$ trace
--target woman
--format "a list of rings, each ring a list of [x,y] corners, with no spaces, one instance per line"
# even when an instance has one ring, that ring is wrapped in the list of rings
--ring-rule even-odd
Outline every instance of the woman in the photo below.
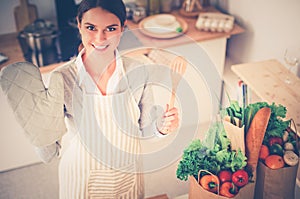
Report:
[[[59,167],[60,199],[91,198],[143,198],[144,192],[141,172],[140,149],[139,137],[148,129],[158,135],[168,134],[178,128],[178,113],[176,108],[167,109],[163,116],[155,121],[149,116],[153,103],[151,88],[147,83],[148,74],[146,68],[133,60],[119,55],[117,49],[126,21],[126,11],[122,0],[83,0],[79,6],[77,19],[79,31],[81,35],[83,48],[76,59],[71,61],[57,69],[52,74],[49,89],[46,90],[41,104],[35,99],[31,99],[33,106],[38,108],[41,115],[35,117],[42,121],[48,113],[42,110],[47,106],[52,109],[54,103],[59,110],[51,111],[57,116],[63,107],[68,132],[61,141],[62,133],[50,134],[39,132],[47,126],[51,129],[51,125],[44,119],[41,129],[34,129],[37,125],[24,128],[43,160],[47,162],[59,154],[61,158]],[[28,63],[15,64],[24,70],[28,70],[35,79],[39,78],[38,70]],[[35,82],[38,86],[28,86],[29,89],[36,89],[36,91],[30,91],[32,98],[37,97],[36,93],[41,93],[42,81]],[[61,116],[58,120],[54,120],[55,129],[63,129]],[[6,68],[1,77],[1,82],[9,71],[14,70],[12,66]],[[60,90],[65,94],[60,98]],[[28,81],[22,81],[26,92],[25,83]],[[8,96],[17,94],[8,92]],[[2,89],[7,85],[2,83]]]
[[[151,89],[147,83],[147,74],[146,69],[128,58],[120,58],[116,49],[119,43],[126,21],[126,13],[124,3],[120,0],[112,2],[108,0],[83,0],[79,6],[77,18],[78,28],[82,39],[83,49],[79,54],[74,64],[78,72],[79,86],[83,91],[83,108],[80,121],[93,117],[89,110],[97,110],[95,116],[95,122],[80,122],[79,132],[64,152],[60,165],[60,181],[61,189],[60,198],[86,198],[90,197],[109,198],[143,198],[143,186],[139,156],[139,142],[137,138],[139,133],[136,127],[143,130],[152,125],[152,121],[148,116],[153,104]],[[173,108],[165,113],[164,122],[158,129],[160,134],[166,134],[178,127],[177,109]],[[128,75],[128,71],[139,70],[138,75]],[[89,139],[83,132],[89,129]],[[118,117],[119,113],[124,113],[124,117]],[[99,146],[100,150],[95,149],[91,146]],[[142,89],[137,89],[140,85],[142,81]],[[97,140],[100,131],[102,136]],[[115,122],[109,118],[117,118]],[[127,142],[123,145],[119,143]],[[93,131],[95,136],[91,135]]]

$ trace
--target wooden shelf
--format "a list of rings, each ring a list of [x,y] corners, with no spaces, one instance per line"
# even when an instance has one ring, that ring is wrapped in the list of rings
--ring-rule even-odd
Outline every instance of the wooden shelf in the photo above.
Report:
[[[159,39],[150,37],[143,34],[137,29],[139,29],[139,25],[129,20],[127,24],[128,27],[135,35],[140,41],[140,42],[144,44],[144,46],[161,47],[167,47],[180,45],[193,42],[194,41],[198,42],[210,40],[223,37],[229,38],[230,36],[242,33],[245,31],[242,27],[234,23],[234,27],[231,32],[226,33],[224,32],[213,32],[199,31],[195,26],[197,19],[198,18],[185,17],[179,14],[179,11],[173,11],[171,14],[175,15],[173,16],[179,17],[183,19],[187,22],[188,26],[188,29],[184,36],[180,36],[175,38],[169,39]],[[211,8],[206,11],[215,12],[220,12],[214,8]]]

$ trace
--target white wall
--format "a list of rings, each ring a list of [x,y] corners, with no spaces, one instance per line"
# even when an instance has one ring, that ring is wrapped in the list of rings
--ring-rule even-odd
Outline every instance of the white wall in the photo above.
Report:
[[[229,57],[236,63],[259,61],[273,58],[277,59],[283,63],[283,57],[286,47],[297,45],[300,48],[300,25],[299,21],[300,17],[300,1],[298,0],[251,0],[218,0],[218,5],[226,12],[234,16],[239,24],[246,29],[245,33],[233,37],[229,40],[228,53]]]
[[[18,0],[1,0],[0,3],[1,4],[0,9],[0,35],[2,34],[6,34],[14,32],[16,32],[16,29],[14,15],[14,8],[19,5],[20,5],[20,1]],[[28,0],[29,3],[37,6],[38,14],[39,18],[44,18],[42,19],[50,20],[54,23],[56,23],[56,21],[55,0]]]

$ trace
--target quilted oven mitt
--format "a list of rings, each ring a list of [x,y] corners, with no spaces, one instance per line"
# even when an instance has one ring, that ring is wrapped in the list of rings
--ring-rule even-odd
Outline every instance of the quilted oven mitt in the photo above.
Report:
[[[64,120],[64,84],[62,75],[58,72],[52,72],[48,89],[44,86],[39,69],[34,65],[28,62],[18,62],[3,68],[0,73],[0,85],[16,117],[18,122],[25,131],[26,136],[27,136],[32,144],[39,147],[52,144],[59,140],[66,131]]]

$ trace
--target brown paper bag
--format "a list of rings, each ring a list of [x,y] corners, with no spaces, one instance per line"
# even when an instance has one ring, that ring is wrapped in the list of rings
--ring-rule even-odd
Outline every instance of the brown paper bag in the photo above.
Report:
[[[297,175],[298,165],[291,167],[286,167],[279,169],[274,170],[269,168],[263,163],[260,160],[257,167],[257,175],[255,191],[255,198],[258,199],[294,199],[295,187],[296,179]]]
[[[190,176],[189,179],[190,184],[189,185],[189,199],[226,199],[227,197],[215,194],[204,189],[203,188],[197,181],[194,176]],[[238,194],[234,197],[232,198],[237,199],[253,199],[254,197],[254,195],[255,183],[248,183],[248,184],[240,189]]]

